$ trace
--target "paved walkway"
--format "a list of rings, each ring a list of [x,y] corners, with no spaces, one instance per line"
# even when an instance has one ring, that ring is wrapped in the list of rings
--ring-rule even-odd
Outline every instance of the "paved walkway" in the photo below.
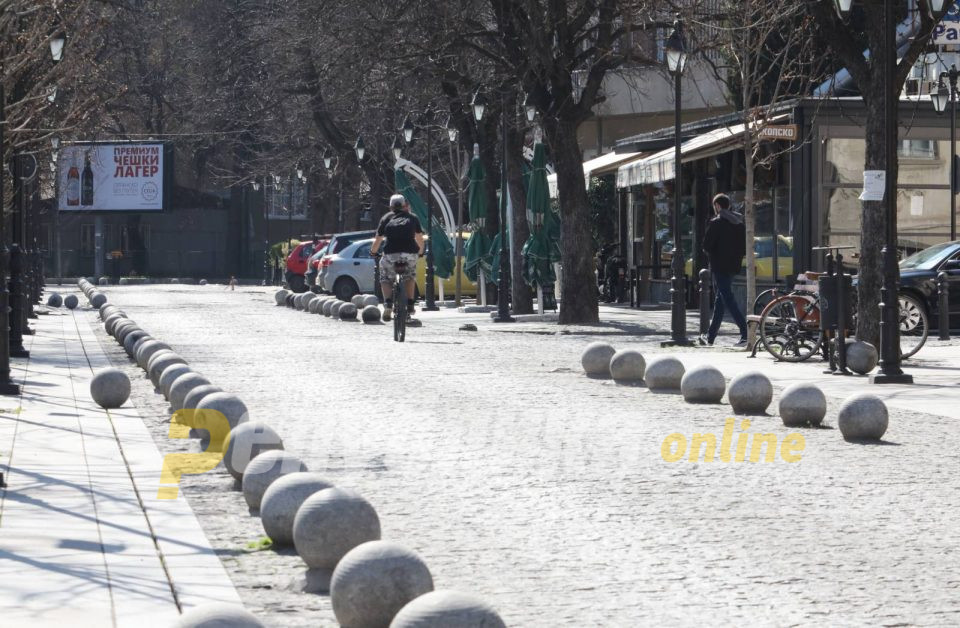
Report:
[[[0,398],[0,465],[8,486],[0,492],[0,625],[10,628],[53,626],[167,626],[186,608],[213,601],[239,602],[239,597],[185,499],[156,500],[162,457],[137,411],[129,406],[107,412],[92,403],[88,387],[94,371],[110,365],[89,325],[72,312],[61,310],[31,322],[37,333],[26,340],[31,358],[13,361],[13,378],[22,385],[21,398]]]

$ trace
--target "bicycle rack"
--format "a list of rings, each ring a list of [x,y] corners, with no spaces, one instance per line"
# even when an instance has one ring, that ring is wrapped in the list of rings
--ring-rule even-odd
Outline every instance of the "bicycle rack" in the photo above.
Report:
[[[826,251],[827,272],[818,279],[818,289],[820,296],[820,330],[826,335],[824,348],[830,367],[823,373],[839,375],[853,375],[846,367],[846,335],[852,318],[848,309],[849,298],[848,293],[852,288],[852,276],[843,273],[843,258],[841,250],[853,249],[853,246],[813,247],[814,251]]]

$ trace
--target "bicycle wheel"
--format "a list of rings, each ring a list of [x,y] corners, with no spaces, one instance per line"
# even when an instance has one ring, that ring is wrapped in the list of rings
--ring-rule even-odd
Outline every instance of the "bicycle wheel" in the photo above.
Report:
[[[808,359],[819,351],[823,341],[823,336],[819,328],[820,313],[816,298],[805,294],[791,294],[775,298],[762,310],[759,329],[760,337],[765,349],[778,360],[792,362],[800,362]]]
[[[408,315],[406,291],[403,282],[399,281],[395,284],[394,291],[394,340],[398,342],[404,342],[405,338],[405,334],[406,320]]]
[[[924,305],[911,295],[900,293],[899,298],[899,325],[901,358],[906,359],[917,353],[925,343],[929,333],[929,320]]]

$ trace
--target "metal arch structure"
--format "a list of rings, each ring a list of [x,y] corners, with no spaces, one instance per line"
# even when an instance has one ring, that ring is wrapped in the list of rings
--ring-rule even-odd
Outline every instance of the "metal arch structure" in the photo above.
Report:
[[[448,198],[439,184],[436,177],[432,177],[432,195],[435,202],[436,206],[440,208],[441,219],[447,234],[452,237],[455,235],[457,227],[453,211],[449,203]],[[426,186],[428,178],[426,172],[411,161],[401,158],[395,162],[394,169],[402,169],[423,185]],[[426,225],[425,228],[430,229]]]

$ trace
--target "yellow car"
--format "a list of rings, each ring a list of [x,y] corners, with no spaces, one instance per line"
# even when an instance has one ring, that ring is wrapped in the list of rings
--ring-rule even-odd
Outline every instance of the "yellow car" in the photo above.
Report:
[[[756,236],[754,240],[754,249],[756,268],[756,279],[763,281],[773,281],[773,249],[771,236]],[[793,274],[793,238],[780,235],[778,239],[779,246],[778,253],[778,278],[780,279]],[[697,276],[692,267],[692,258],[688,258],[685,267],[686,275],[696,280]]]
[[[439,285],[442,281],[443,285],[443,292],[445,299],[450,300],[454,298],[456,287],[456,265],[457,259],[454,262],[454,270],[450,277],[442,280],[439,278],[436,281],[435,295],[438,299],[440,295]],[[463,270],[464,266],[464,259],[461,255],[459,261],[461,280],[461,295],[475,297],[478,291],[476,284],[471,281],[466,275]],[[418,261],[416,271],[416,276],[417,290],[421,296],[426,295],[425,288],[426,258],[422,256]],[[468,233],[461,233],[464,244],[471,234]],[[425,239],[430,239],[426,235]]]

